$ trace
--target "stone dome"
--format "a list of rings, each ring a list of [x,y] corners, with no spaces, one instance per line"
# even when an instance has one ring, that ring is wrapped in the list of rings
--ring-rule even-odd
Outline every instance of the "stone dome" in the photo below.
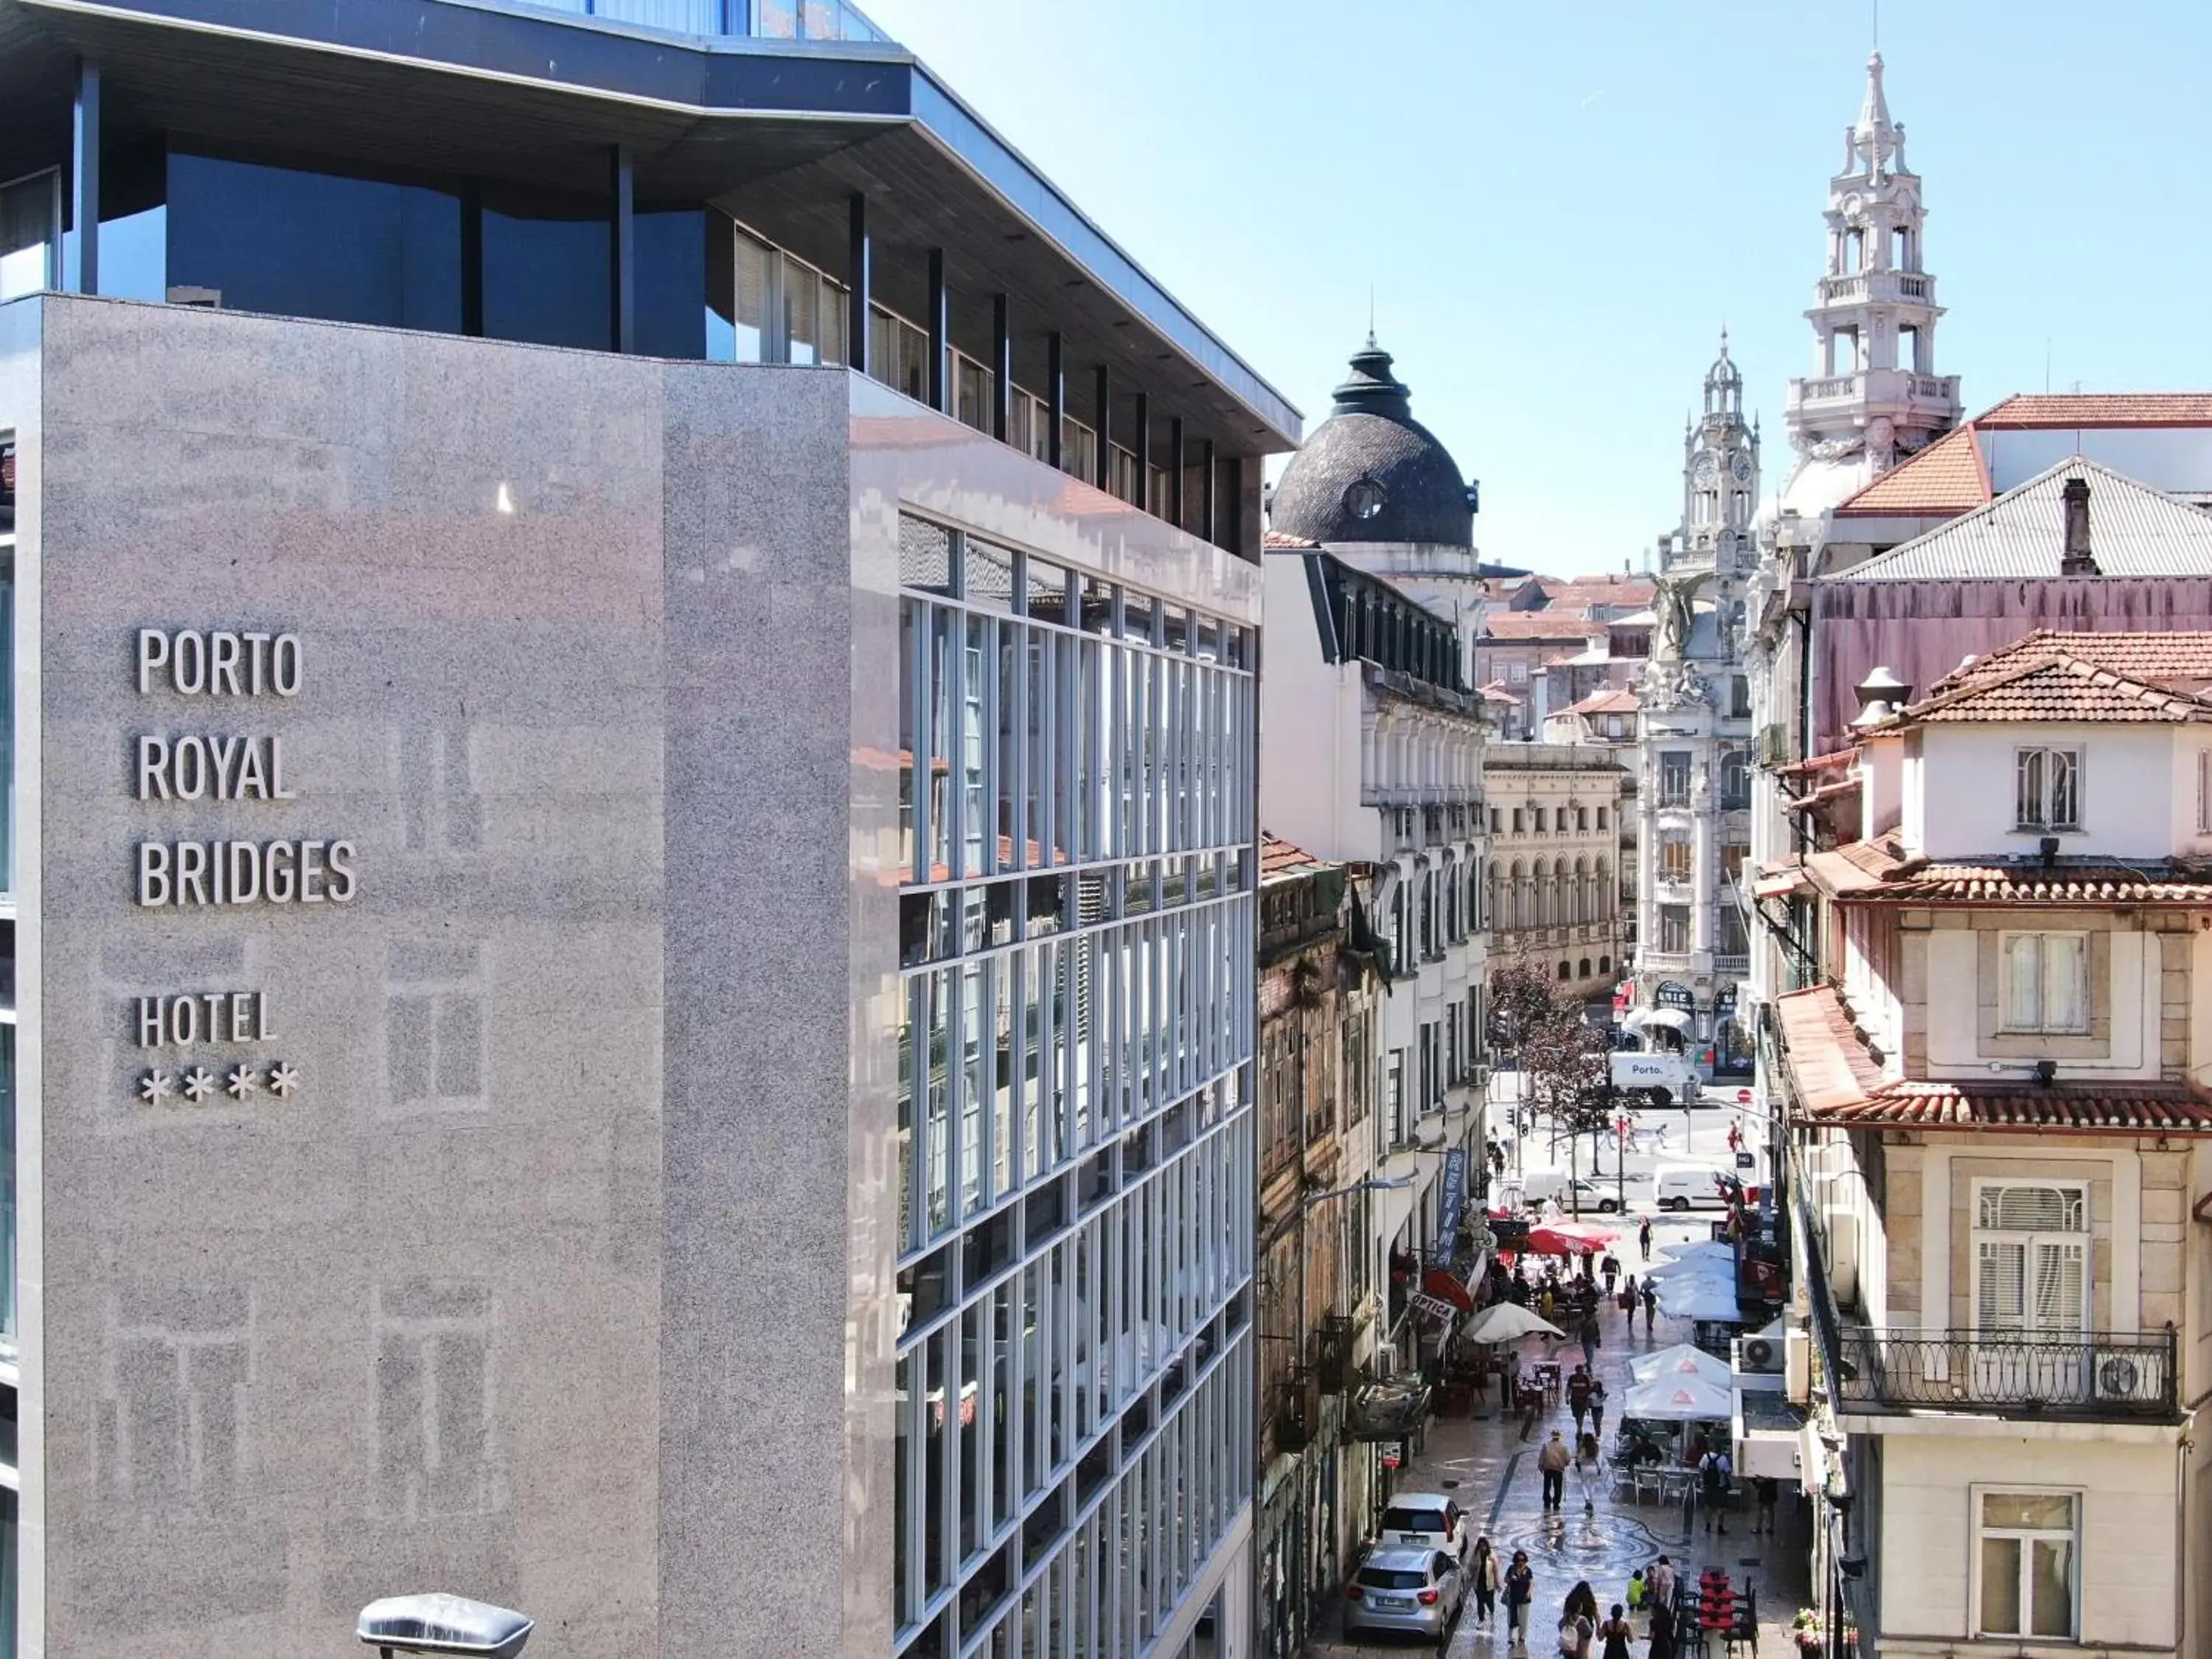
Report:
[[[1392,376],[1392,357],[1370,340],[1351,361],[1351,376],[1335,390],[1333,411],[1285,467],[1271,499],[1270,527],[1276,532],[1322,543],[1431,544],[1471,549],[1474,495],[1446,448],[1410,414],[1408,389]]]

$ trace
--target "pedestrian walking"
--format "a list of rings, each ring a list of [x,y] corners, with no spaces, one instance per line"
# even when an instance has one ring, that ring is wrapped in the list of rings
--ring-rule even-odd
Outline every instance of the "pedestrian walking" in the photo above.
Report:
[[[1549,1439],[1538,1453],[1537,1463],[1542,1480],[1542,1507],[1547,1510],[1559,1508],[1564,1494],[1564,1475],[1572,1459],[1571,1449],[1562,1438],[1559,1431],[1553,1430]]]
[[[1521,1437],[1525,1441],[1534,1437],[1544,1398],[1542,1390],[1527,1373],[1516,1373],[1516,1382],[1522,1413]]]
[[[1595,1594],[1587,1581],[1580,1581],[1570,1591],[1564,1605],[1559,1632],[1559,1650],[1563,1659],[1593,1659],[1597,1619]]]
[[[1740,1152],[1743,1146],[1744,1140],[1740,1123],[1731,1121],[1727,1137],[1727,1144],[1731,1153]]]
[[[1650,1624],[1649,1640],[1646,1659],[1676,1659],[1677,1650],[1675,1638],[1676,1625],[1674,1607],[1671,1601],[1664,1603],[1654,1601]]]
[[[1589,1401],[1591,1436],[1601,1443],[1606,1393],[1601,1381],[1594,1376],[1590,1381]]]
[[[1636,1632],[1621,1604],[1613,1604],[1608,1618],[1598,1629],[1598,1635],[1603,1644],[1600,1659],[1632,1659],[1631,1644]]]
[[[1647,1216],[1640,1219],[1638,1230],[1638,1241],[1643,1260],[1647,1265],[1650,1261],[1652,1232],[1650,1218]]]
[[[1751,1477],[1756,1507],[1753,1533],[1772,1535],[1775,1530],[1775,1514],[1778,1494],[1778,1482],[1774,1477],[1760,1475]]]
[[[1601,1264],[1601,1273],[1603,1280],[1605,1292],[1608,1297],[1614,1294],[1616,1281],[1621,1271],[1621,1265],[1616,1257],[1608,1249]]]
[[[1647,1336],[1650,1335],[1656,1316],[1656,1290],[1648,1279],[1644,1286],[1642,1293]]]
[[[1581,1320],[1578,1334],[1586,1366],[1595,1367],[1596,1350],[1602,1343],[1595,1310],[1594,1306],[1585,1310]]]
[[[1512,1648],[1526,1650],[1529,1606],[1533,1599],[1534,1575],[1525,1550],[1516,1550],[1501,1581]]]
[[[1567,1386],[1568,1401],[1577,1435],[1581,1434],[1588,1411],[1594,1379],[1586,1366],[1577,1366],[1571,1374]]]
[[[1729,1494],[1732,1470],[1730,1460],[1724,1450],[1716,1448],[1707,1451],[1699,1463],[1699,1489],[1706,1512],[1706,1530],[1725,1536],[1725,1506]]]
[[[1497,1555],[1486,1534],[1477,1537],[1469,1565],[1469,1579],[1475,1600],[1478,1627],[1489,1627],[1493,1622],[1501,1576]]]
[[[1663,1606],[1671,1608],[1676,1589],[1676,1575],[1669,1557],[1662,1553],[1646,1576],[1647,1594],[1655,1608]]]

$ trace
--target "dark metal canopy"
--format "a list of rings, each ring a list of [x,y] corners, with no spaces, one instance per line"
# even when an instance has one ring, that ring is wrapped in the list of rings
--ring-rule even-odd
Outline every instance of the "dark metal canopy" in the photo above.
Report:
[[[928,250],[943,249],[953,341],[988,360],[994,294],[1010,295],[1018,380],[1041,390],[1045,333],[1063,334],[1071,392],[1102,363],[1120,388],[1152,393],[1156,416],[1181,416],[1191,441],[1212,439],[1225,456],[1275,453],[1297,445],[1300,415],[902,49],[886,44],[702,39],[461,0],[0,0],[0,178],[65,160],[76,60],[90,58],[101,67],[106,143],[161,136],[591,193],[606,191],[610,149],[629,148],[640,205],[712,201],[835,276],[847,274],[849,197],[866,198],[877,298],[918,321],[926,312]]]

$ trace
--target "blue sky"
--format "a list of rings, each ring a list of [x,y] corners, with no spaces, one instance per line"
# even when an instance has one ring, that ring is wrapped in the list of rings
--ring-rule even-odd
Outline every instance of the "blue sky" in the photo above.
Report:
[[[1425,420],[1484,488],[1476,536],[1486,556],[1553,571],[1620,568],[1679,515],[1680,427],[1725,319],[1752,406],[1766,415],[1765,494],[1786,477],[1784,381],[1810,368],[1811,334],[1801,314],[1820,270],[1826,188],[1863,93],[1869,8],[1791,0],[1597,0],[1549,5],[1468,0],[863,0],[872,17],[917,53],[1317,424],[1376,296],[1377,330]],[[1938,369],[1962,375],[1969,411],[2045,383],[2091,390],[2212,388],[2212,330],[2202,326],[2212,228],[2205,201],[2212,119],[2201,68],[2212,56],[2212,5],[2133,0],[2089,8],[2049,0],[1892,0],[1880,22],[1890,101],[1930,205],[1926,253],[1948,312],[1936,336]]]

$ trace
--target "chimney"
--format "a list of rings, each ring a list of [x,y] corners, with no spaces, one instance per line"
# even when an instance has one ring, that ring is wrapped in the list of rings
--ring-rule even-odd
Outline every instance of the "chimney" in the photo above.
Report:
[[[2060,574],[2066,576],[2095,576],[2100,574],[2092,550],[2089,517],[2089,486],[2087,478],[2077,476],[2066,478],[2062,491],[2064,535]]]

